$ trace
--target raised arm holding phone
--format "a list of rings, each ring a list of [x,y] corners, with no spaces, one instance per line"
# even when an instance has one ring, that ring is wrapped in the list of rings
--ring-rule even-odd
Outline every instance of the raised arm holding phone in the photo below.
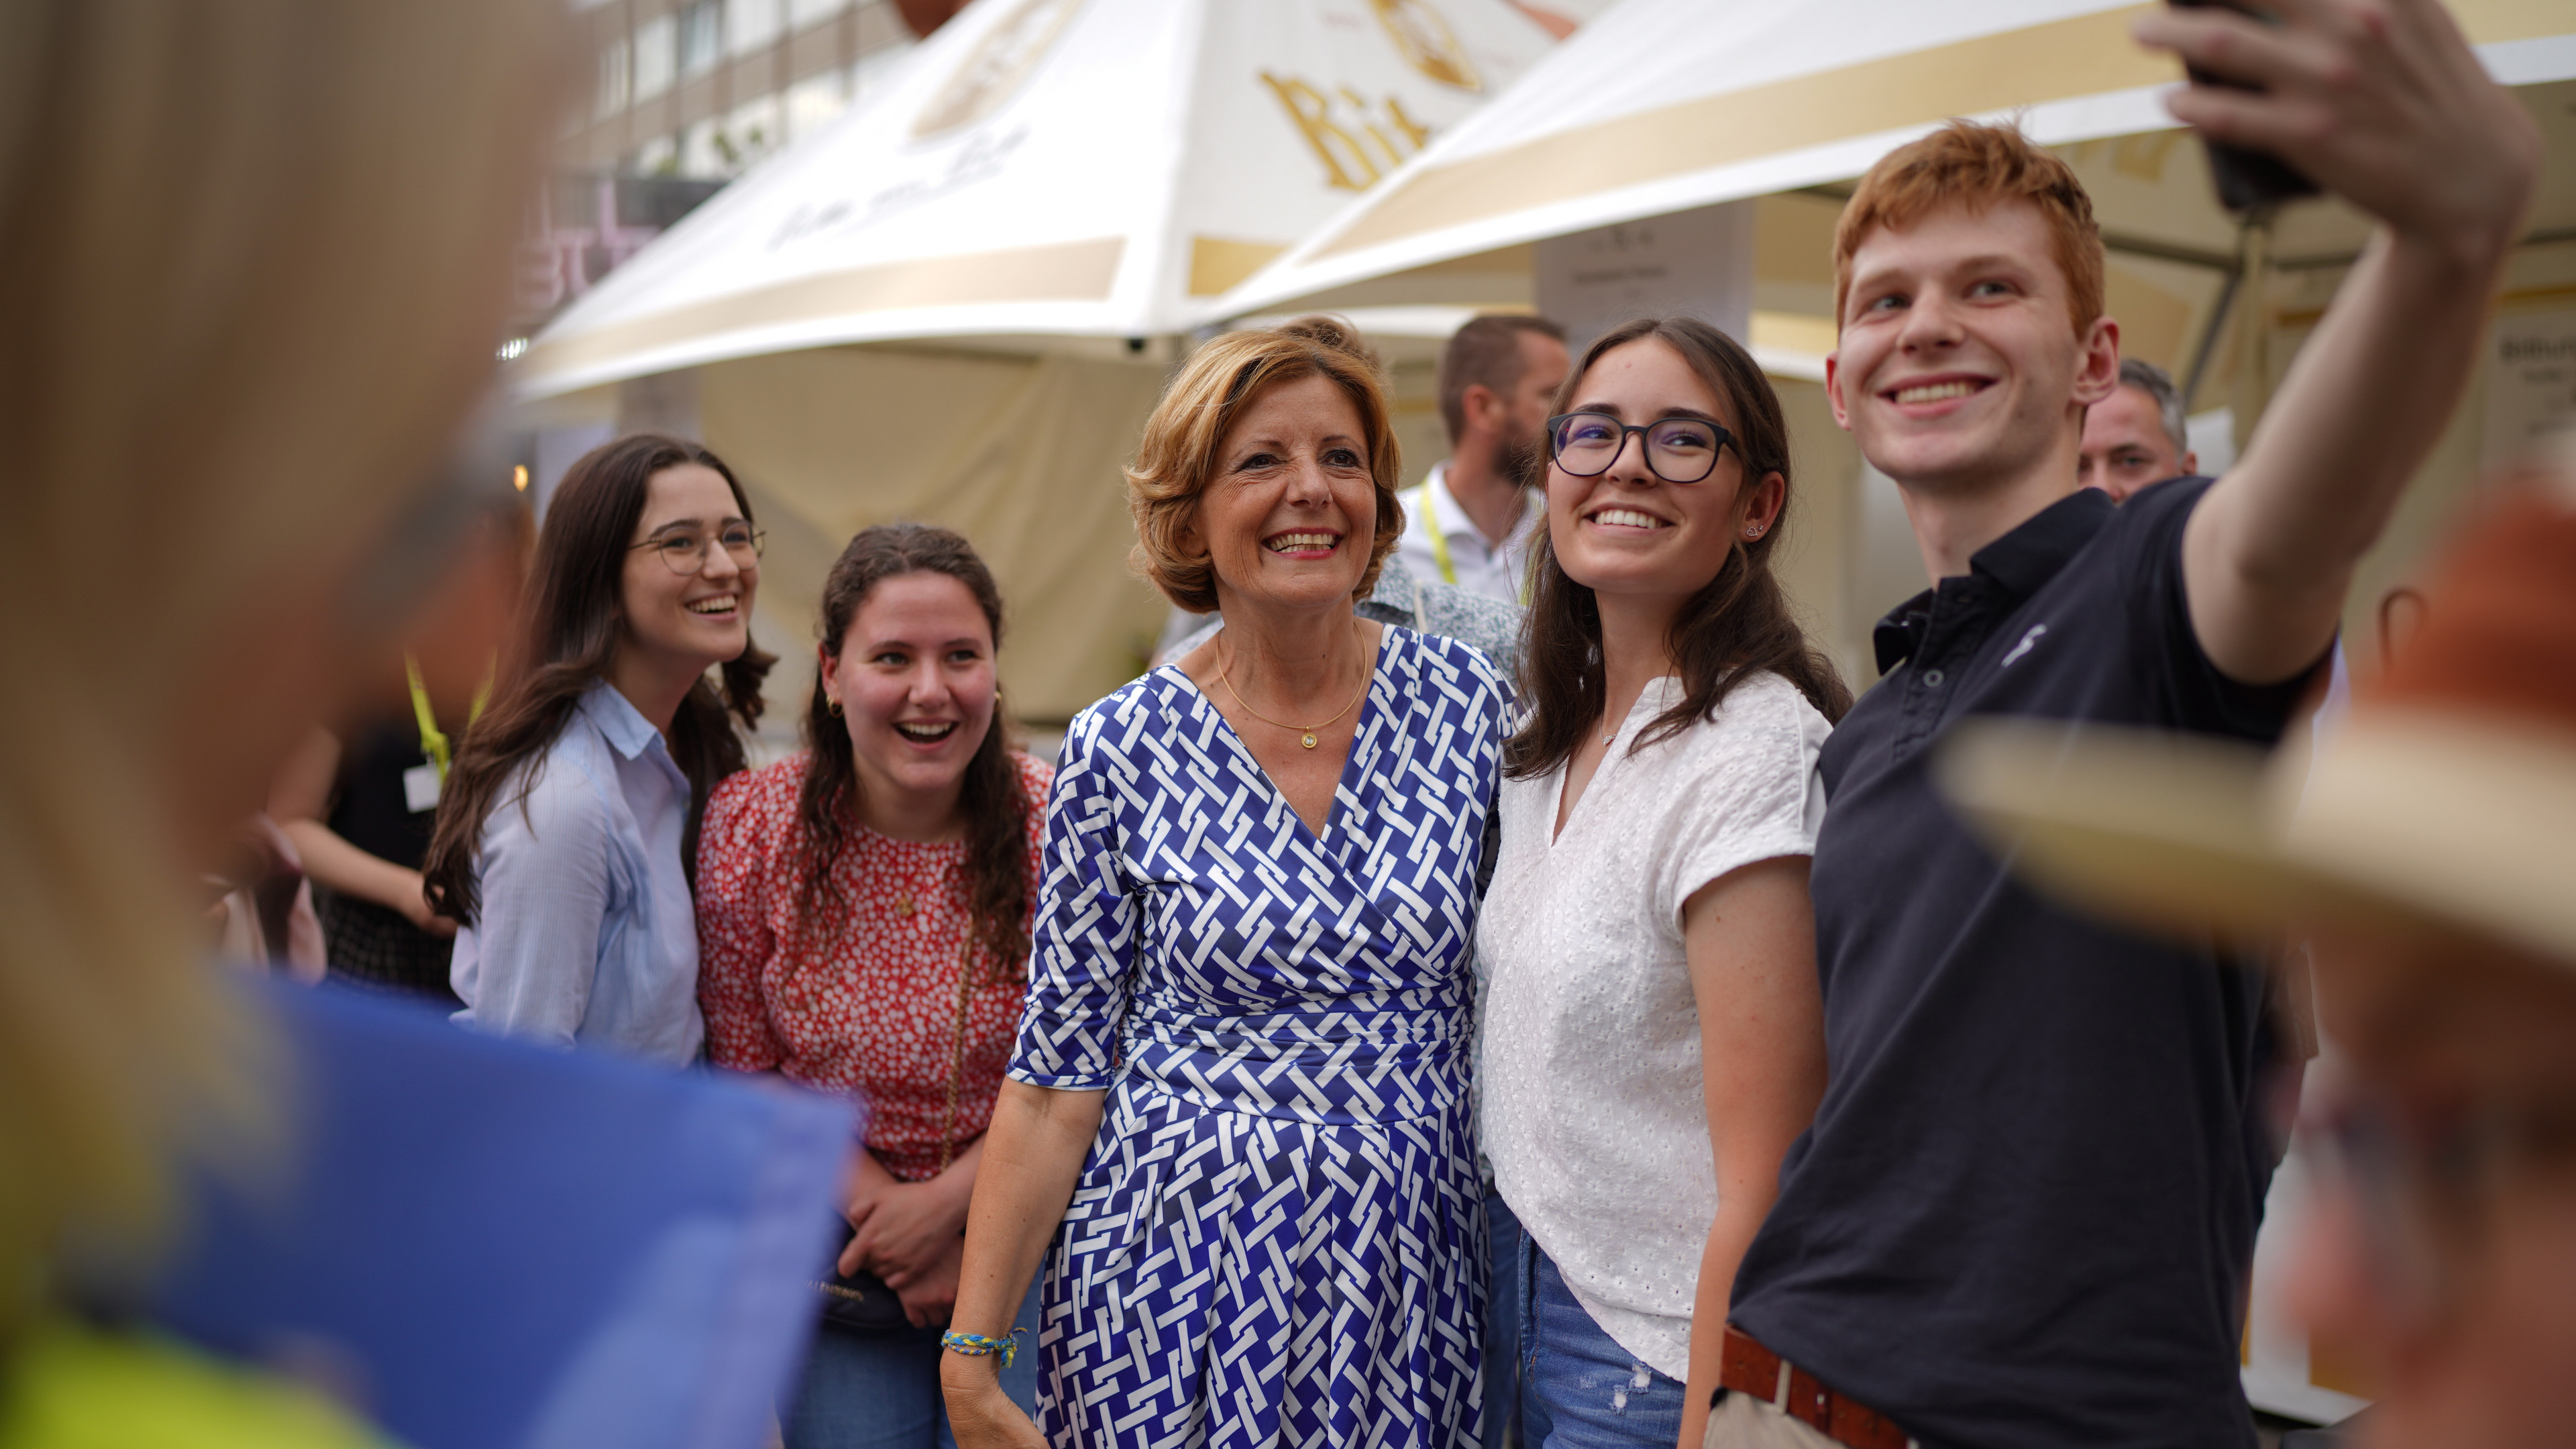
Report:
[[[2075,484],[2084,411],[2117,388],[2118,323],[2104,313],[2100,234],[2074,173],[2012,129],[1955,123],[1884,158],[1858,186],[1836,232],[1839,339],[1826,384],[1837,419],[1899,488],[1933,584],[1877,628],[1881,679],[1828,740],[1818,768],[1830,800],[1811,871],[1831,1081],[1735,1283],[1709,1445],[1973,1443],[1985,1446],[2254,1444],[2237,1370],[2246,1275],[2272,1162],[2258,1085],[2270,1055],[2260,973],[2213,944],[2165,945],[2071,914],[2022,888],[1937,794],[1927,765],[1952,722],[1970,715],[2040,716],[2273,743],[2334,636],[2350,577],[2455,406],[2537,173],[2536,127],[2490,78],[2436,0],[2284,0],[2267,22],[2205,6],[2142,15],[2136,32],[2209,79],[2175,94],[2173,112],[2212,141],[2268,153],[2376,219],[2376,232],[2227,478],[2171,481],[2120,504]]]

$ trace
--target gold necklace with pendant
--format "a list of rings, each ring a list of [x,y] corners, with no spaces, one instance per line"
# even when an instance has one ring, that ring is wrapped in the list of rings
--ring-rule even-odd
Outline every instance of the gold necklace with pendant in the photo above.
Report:
[[[1220,679],[1237,705],[1263,722],[1281,728],[1299,732],[1302,747],[1311,750],[1318,746],[1317,731],[1328,727],[1352,711],[1366,694],[1373,675],[1373,668],[1365,673],[1359,690],[1344,707],[1326,720],[1313,725],[1301,726],[1274,720],[1254,709],[1242,697],[1231,683],[1223,651],[1220,647],[1217,656]]]

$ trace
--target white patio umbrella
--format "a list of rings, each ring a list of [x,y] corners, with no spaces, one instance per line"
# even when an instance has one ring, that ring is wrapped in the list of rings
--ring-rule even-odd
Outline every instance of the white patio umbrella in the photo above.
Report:
[[[910,55],[899,76],[828,129],[770,159],[659,238],[554,320],[509,372],[512,388],[581,445],[638,416],[601,388],[651,378],[637,393],[687,398],[682,418],[744,478],[771,539],[760,605],[772,644],[790,656],[775,693],[782,704],[802,686],[812,603],[833,557],[857,528],[897,518],[943,523],[966,533],[993,567],[1015,616],[1002,663],[1011,711],[1022,720],[1060,720],[1132,675],[1162,622],[1163,604],[1125,566],[1132,537],[1120,476],[1174,349],[1207,304],[1464,117],[1555,44],[1555,36],[1506,0],[976,0]]]
[[[1505,0],[977,0],[923,45],[886,92],[731,186],[581,298],[538,336],[512,378],[521,397],[537,397],[712,361],[842,343],[927,338],[1145,338],[1188,330],[1210,300],[1290,245],[1436,135],[1452,127],[1555,43],[1549,33]]]
[[[2171,59],[2141,50],[2128,34],[2140,6],[2095,0],[1982,0],[1962,6],[1926,6],[1903,0],[1794,0],[1768,5],[1709,6],[1704,0],[1627,0],[1542,61],[1494,103],[1440,137],[1401,170],[1211,309],[1233,317],[1311,305],[1360,307],[1526,303],[1526,243],[1723,202],[1848,181],[1891,148],[1954,116],[2014,119],[2049,146],[2173,132],[2159,95],[2181,77]],[[2225,259],[2235,251],[2235,226],[2209,199],[2195,147],[2160,144],[2100,162],[2096,200],[2117,253]],[[2539,0],[2454,0],[2453,9],[2493,73],[2523,87],[2576,77],[2576,7]],[[2285,213],[2273,246],[2283,256],[2349,250],[2362,233],[2347,212],[2324,205]],[[2545,229],[2576,223],[2576,187],[2558,166],[2535,223]]]

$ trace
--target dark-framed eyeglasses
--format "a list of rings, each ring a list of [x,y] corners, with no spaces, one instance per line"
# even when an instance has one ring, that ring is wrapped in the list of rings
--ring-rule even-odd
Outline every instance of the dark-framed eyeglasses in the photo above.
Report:
[[[1551,460],[1568,475],[1591,478],[1607,471],[1624,449],[1629,434],[1641,435],[1645,464],[1656,477],[1670,483],[1687,484],[1705,480],[1714,469],[1720,451],[1735,442],[1723,426],[1696,418],[1674,417],[1643,425],[1631,425],[1603,412],[1577,412],[1548,418],[1547,439]]]
[[[692,528],[674,528],[630,546],[630,551],[651,549],[673,573],[686,577],[701,572],[709,559],[709,537]],[[715,537],[738,567],[747,569],[755,565],[764,550],[766,534],[746,522],[734,522],[718,530]]]

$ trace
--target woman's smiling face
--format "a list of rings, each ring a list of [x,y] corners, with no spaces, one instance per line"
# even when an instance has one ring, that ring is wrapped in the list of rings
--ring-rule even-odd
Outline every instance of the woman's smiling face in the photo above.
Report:
[[[621,593],[625,646],[697,669],[740,657],[749,645],[748,620],[760,576],[757,557],[741,562],[719,540],[728,527],[745,525],[740,504],[722,475],[700,464],[680,464],[654,473],[626,560]],[[705,547],[705,564],[695,573],[677,573],[665,562],[660,548],[640,545],[681,534],[692,535]]]
[[[948,574],[926,570],[886,577],[875,586],[853,615],[836,651],[827,647],[820,656],[824,688],[839,703],[865,796],[878,800],[894,794],[928,797],[954,792],[995,721],[997,698],[995,650],[990,622],[967,586]]]
[[[1295,610],[1348,605],[1369,563],[1376,527],[1375,485],[1369,466],[1370,451],[1359,411],[1340,385],[1321,375],[1273,385],[1246,407],[1219,444],[1213,476],[1200,496],[1186,542],[1205,548],[1214,564],[1220,600],[1231,614],[1233,602]]]
[[[1625,435],[1614,462],[1597,476],[1579,477],[1552,460],[1546,478],[1551,548],[1568,577],[1602,595],[1667,595],[1678,602],[1713,581],[1743,531],[1773,525],[1786,495],[1780,474],[1770,474],[1746,488],[1741,453],[1732,441],[1717,449],[1713,468],[1697,483],[1670,483],[1649,469],[1641,435]],[[1616,347],[1592,362],[1566,411],[1603,414],[1623,425],[1645,426],[1668,420],[1706,424],[1705,443],[1717,428],[1736,433],[1733,410],[1671,346],[1651,336]]]

